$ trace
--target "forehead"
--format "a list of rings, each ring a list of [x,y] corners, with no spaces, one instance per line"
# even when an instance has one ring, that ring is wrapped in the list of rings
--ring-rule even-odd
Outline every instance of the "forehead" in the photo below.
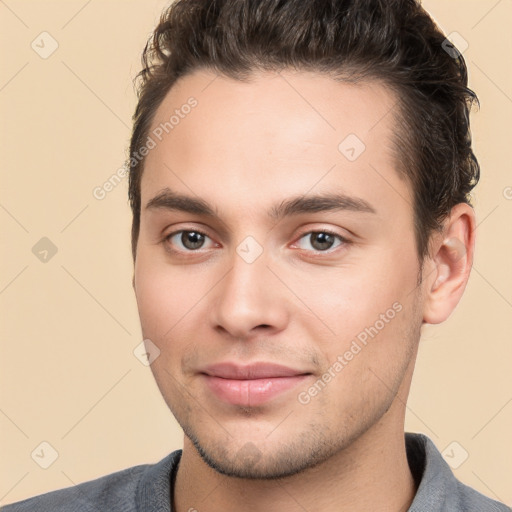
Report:
[[[182,78],[169,92],[155,113],[149,133],[155,145],[146,158],[141,190],[142,206],[165,187],[210,199],[214,203],[248,210],[264,207],[264,203],[274,203],[280,196],[304,193],[315,188],[315,192],[331,191],[335,187],[345,193],[356,193],[361,197],[387,199],[389,203],[397,200],[397,195],[409,196],[408,187],[398,176],[392,141],[398,108],[395,95],[379,82],[348,83],[335,81],[327,76],[306,72],[255,73],[248,81],[239,81],[202,69]]]

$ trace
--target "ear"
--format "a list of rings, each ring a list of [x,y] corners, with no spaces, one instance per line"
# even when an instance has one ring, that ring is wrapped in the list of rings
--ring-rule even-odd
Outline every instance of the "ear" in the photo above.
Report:
[[[453,207],[449,216],[444,223],[442,235],[436,237],[433,246],[433,251],[430,256],[430,265],[426,266],[428,275],[424,277],[427,283],[423,315],[423,322],[431,324],[437,324],[446,320],[455,308],[463,294],[469,277],[473,261],[475,240],[475,217],[473,209],[469,204],[461,203]]]

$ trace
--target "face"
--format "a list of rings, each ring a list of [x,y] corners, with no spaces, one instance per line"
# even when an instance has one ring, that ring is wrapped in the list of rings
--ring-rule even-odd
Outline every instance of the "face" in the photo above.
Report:
[[[412,196],[408,184],[399,177],[391,143],[394,130],[395,97],[381,83],[346,84],[313,73],[257,73],[248,84],[202,71],[186,76],[173,87],[157,111],[149,134],[156,143],[147,156],[141,187],[142,212],[135,267],[134,283],[143,334],[149,351],[159,355],[150,366],[163,397],[203,461],[221,473],[248,478],[269,478],[293,474],[321,463],[350,446],[378,425],[402,429],[396,393],[404,387],[412,366],[422,323],[422,290],[416,286],[419,266],[414,238]]]

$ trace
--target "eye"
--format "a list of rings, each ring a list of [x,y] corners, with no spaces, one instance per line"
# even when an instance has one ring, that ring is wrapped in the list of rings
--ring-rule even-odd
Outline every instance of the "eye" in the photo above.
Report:
[[[197,230],[179,230],[171,233],[164,238],[164,242],[167,242],[172,245],[178,244],[178,252],[192,252],[197,250],[203,248],[206,239],[209,238],[205,233]],[[172,246],[170,250],[174,250]]]
[[[311,231],[303,234],[297,243],[300,249],[308,249],[307,245],[313,248],[314,251],[326,252],[332,248],[337,239],[340,240],[338,244],[334,246],[335,248],[341,245],[350,243],[348,240],[336,233],[326,230],[320,230],[318,231]],[[301,243],[301,241],[305,241],[306,243]]]
[[[330,249],[336,248],[342,245],[350,244],[349,240],[338,234],[325,229],[323,230],[311,231],[303,233],[296,244],[300,249],[309,250],[311,247],[314,252],[331,252]],[[206,239],[210,239],[208,235],[198,230],[194,229],[192,230],[181,230],[175,231],[166,236],[163,241],[169,245],[172,252],[196,252],[200,249],[204,249]],[[337,239],[339,244],[334,245]]]

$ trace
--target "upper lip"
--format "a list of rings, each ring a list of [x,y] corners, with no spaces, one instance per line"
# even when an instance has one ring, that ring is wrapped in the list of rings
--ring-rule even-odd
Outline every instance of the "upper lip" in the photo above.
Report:
[[[224,362],[205,367],[201,372],[211,376],[229,379],[246,380],[277,377],[287,377],[291,376],[304,375],[310,373],[300,370],[273,363],[263,362],[254,363],[247,365],[242,365],[231,362]]]

